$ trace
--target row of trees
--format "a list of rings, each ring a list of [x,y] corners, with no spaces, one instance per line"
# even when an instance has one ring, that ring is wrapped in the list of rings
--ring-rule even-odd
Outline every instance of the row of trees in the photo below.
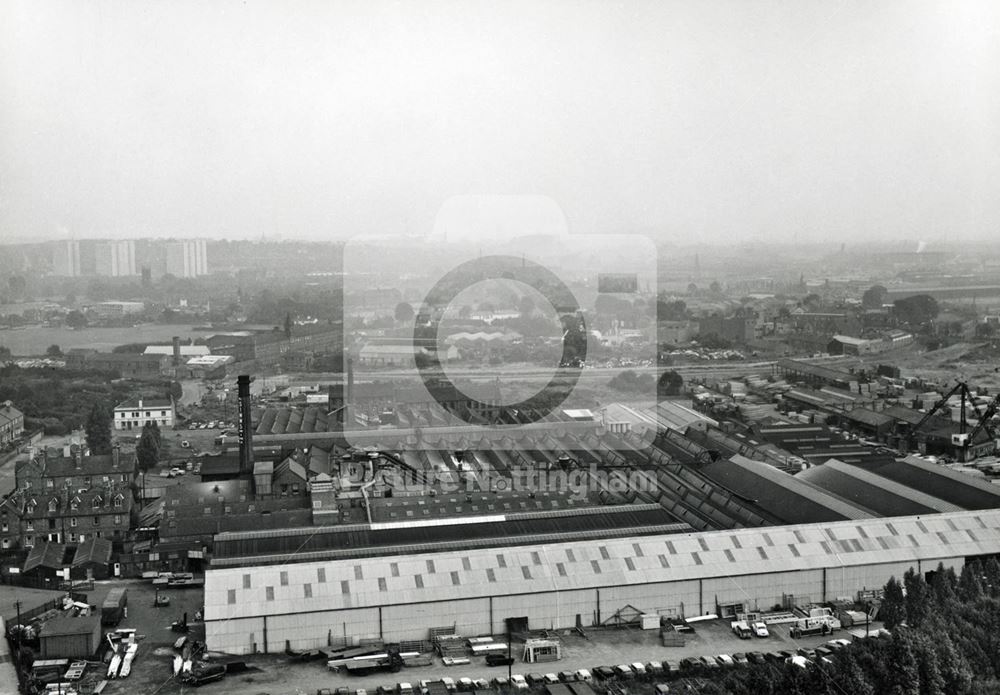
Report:
[[[1000,566],[995,559],[967,562],[960,575],[939,565],[928,580],[912,568],[899,580],[892,578],[887,582],[879,616],[893,633],[891,638],[856,640],[829,663],[803,668],[789,664],[765,664],[732,671],[699,690],[703,693],[729,693],[733,695],[882,695],[976,695],[1000,692]]]

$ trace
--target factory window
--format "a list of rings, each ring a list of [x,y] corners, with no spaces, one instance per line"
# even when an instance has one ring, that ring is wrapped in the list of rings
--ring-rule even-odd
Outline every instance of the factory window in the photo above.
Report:
[[[629,571],[635,571],[635,566],[632,558],[628,556],[625,560],[626,565]]]
[[[380,592],[387,592],[387,585],[385,577],[378,577],[378,587]]]
[[[312,598],[312,586],[310,583],[306,583],[303,585],[304,595],[305,598]]]
[[[561,563],[556,563],[556,567],[558,575],[563,577],[567,576],[566,568],[564,564],[560,562]]]
[[[800,554],[796,546],[792,544],[789,544],[788,547],[794,557],[800,557]]]
[[[457,586],[461,584],[458,571],[453,571],[450,573],[452,584]]]
[[[398,563],[394,562],[390,564],[390,570],[391,576],[396,577],[400,577],[399,571],[399,567]]]
[[[669,564],[667,559],[665,555],[660,554],[658,557],[662,568],[669,568]]]
[[[347,595],[350,593],[349,581],[345,580],[341,580],[341,590],[342,594]]]
[[[429,574],[434,574],[435,572],[435,565],[433,560],[427,560],[426,563],[426,569]]]
[[[266,601],[274,601],[274,586],[268,586],[265,588],[266,594]]]
[[[602,559],[606,560],[610,559],[609,551],[608,550],[606,546],[600,546],[600,548],[599,548]]]
[[[236,589],[229,589],[227,593],[227,603],[231,605],[236,604]]]
[[[573,550],[571,549],[566,549],[566,553],[568,561],[571,562],[576,562],[575,554]]]
[[[288,585],[288,573],[284,571],[280,572],[280,583],[283,587]]]
[[[498,567],[502,568],[506,568],[507,566],[506,560],[504,555],[500,554],[496,556]]]
[[[637,543],[633,543],[633,550],[636,556],[639,557],[643,557],[643,551],[641,546]]]
[[[421,575],[418,574],[414,576],[415,584],[416,588],[424,588],[424,585],[423,580]]]
[[[533,551],[531,554],[532,561],[534,565],[540,565],[541,563],[540,556],[538,552]]]
[[[242,578],[243,584],[243,589],[251,589],[251,574],[243,574]]]
[[[363,580],[363,569],[361,565],[354,565],[354,573],[355,579],[359,580]]]
[[[468,557],[462,557],[462,561],[463,569],[466,570],[471,570],[471,565],[470,561]]]
[[[601,568],[599,563],[597,560],[593,560],[592,559],[591,564],[592,569],[595,574],[600,574],[601,572]]]
[[[326,577],[325,568],[321,567],[317,569],[317,578],[319,583],[326,583]]]
[[[522,573],[524,578],[526,579],[530,579],[532,578],[531,574],[530,567],[526,566],[522,566]]]
[[[488,582],[492,583],[496,583],[496,578],[494,570],[492,568],[488,568],[486,571]]]

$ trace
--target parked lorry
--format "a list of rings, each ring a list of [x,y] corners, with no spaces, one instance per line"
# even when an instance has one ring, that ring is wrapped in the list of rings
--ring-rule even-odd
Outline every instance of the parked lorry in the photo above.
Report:
[[[792,638],[797,639],[800,637],[810,635],[827,635],[833,632],[834,626],[831,620],[827,616],[821,617],[801,618],[790,628],[789,633]]]
[[[101,619],[102,625],[109,626],[114,626],[119,624],[124,617],[127,606],[127,589],[123,587],[116,587],[111,590],[102,605],[102,610]]]

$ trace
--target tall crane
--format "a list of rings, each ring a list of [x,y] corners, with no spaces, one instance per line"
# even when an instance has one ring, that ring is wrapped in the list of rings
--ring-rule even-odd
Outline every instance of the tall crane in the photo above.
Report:
[[[957,394],[961,396],[959,424],[959,434],[952,434],[952,444],[960,449],[960,459],[964,461],[968,459],[968,453],[969,447],[983,430],[992,438],[996,440],[996,434],[991,425],[990,421],[1000,408],[1000,395],[996,396],[988,405],[984,412],[980,410],[966,382],[958,381],[941,400],[937,401],[933,406],[910,431],[909,438],[909,448],[914,448],[917,436],[923,427],[945,406],[950,398]],[[970,405],[977,418],[977,423],[969,430],[968,411]]]

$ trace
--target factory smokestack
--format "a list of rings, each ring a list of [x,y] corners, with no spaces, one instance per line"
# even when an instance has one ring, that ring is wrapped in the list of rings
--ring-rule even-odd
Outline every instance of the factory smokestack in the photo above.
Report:
[[[180,366],[181,362],[181,354],[180,337],[175,335],[172,339],[172,355],[173,353],[172,365],[176,367]]]
[[[239,375],[237,380],[239,412],[239,435],[240,469],[241,474],[252,474],[254,466],[252,434],[252,420],[250,396],[250,385],[253,379],[248,375]]]
[[[345,398],[345,407],[343,416],[343,420],[346,429],[347,425],[353,421],[353,417],[354,405],[353,401],[354,395],[354,381],[353,358],[348,355],[347,362],[347,384]]]

